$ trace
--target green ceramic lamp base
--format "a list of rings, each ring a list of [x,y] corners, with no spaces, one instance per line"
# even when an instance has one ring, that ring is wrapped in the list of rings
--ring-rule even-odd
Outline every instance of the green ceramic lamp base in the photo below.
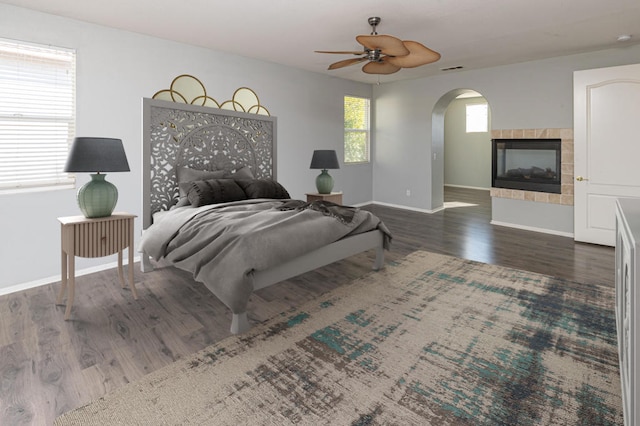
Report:
[[[111,216],[117,202],[118,196],[117,188],[111,183],[105,180],[106,174],[91,174],[91,180],[81,187],[78,191],[77,198],[79,207],[85,217],[90,218],[106,217]]]
[[[334,185],[334,181],[332,177],[328,173],[326,169],[323,169],[320,175],[317,176],[316,181],[316,187],[319,194],[330,194],[332,190]]]

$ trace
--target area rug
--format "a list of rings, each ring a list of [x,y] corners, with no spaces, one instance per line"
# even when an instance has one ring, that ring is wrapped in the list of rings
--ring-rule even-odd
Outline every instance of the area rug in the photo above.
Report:
[[[585,284],[424,252],[416,252],[378,272],[372,272],[301,307],[255,327],[249,333],[228,338],[56,419],[56,425],[286,425],[612,425],[623,424],[615,329],[613,288]]]

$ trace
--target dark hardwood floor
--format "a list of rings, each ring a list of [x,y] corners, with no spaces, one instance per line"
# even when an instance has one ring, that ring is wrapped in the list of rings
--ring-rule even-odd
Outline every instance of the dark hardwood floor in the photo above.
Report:
[[[487,263],[511,267],[573,280],[614,286],[614,248],[574,242],[571,238],[501,226],[491,225],[491,203],[488,191],[475,190],[447,187],[445,191],[445,211],[429,215],[373,206],[369,209],[381,217],[392,230],[396,238],[391,254],[405,254],[414,250],[424,250],[446,254]]]
[[[59,415],[224,338],[229,335],[230,313],[203,285],[194,282],[187,273],[170,267],[143,274],[136,263],[135,276],[139,299],[134,301],[129,291],[120,287],[114,270],[78,277],[71,321],[63,321],[64,307],[53,305],[60,282],[0,297],[0,425],[49,425]],[[487,191],[447,188],[444,197],[449,207],[439,213],[427,214],[380,206],[366,207],[383,219],[394,235],[391,251],[387,253],[387,260],[396,260],[415,250],[424,250],[586,282],[614,286],[614,249],[607,247],[576,243],[571,238],[490,225],[490,199]],[[251,322],[260,322],[292,307],[297,306],[370,271],[374,253],[361,254],[259,291],[252,297],[249,308]]]

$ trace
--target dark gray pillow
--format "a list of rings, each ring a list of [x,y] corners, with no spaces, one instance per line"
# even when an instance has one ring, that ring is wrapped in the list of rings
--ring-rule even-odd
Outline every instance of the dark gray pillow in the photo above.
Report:
[[[205,205],[244,200],[248,198],[242,188],[232,179],[211,179],[192,182],[189,188],[187,196],[193,207],[199,207]]]
[[[262,179],[244,180],[237,180],[238,185],[242,188],[249,199],[263,198],[280,199],[287,199],[291,198],[288,192],[281,184],[274,180],[266,178]]]
[[[242,179],[254,179],[254,176],[251,170],[248,166],[243,166],[233,171],[226,171],[223,177],[224,178],[237,179],[235,180]]]
[[[214,170],[216,171],[194,169],[186,167],[178,167],[176,170],[176,175],[178,183],[180,197],[186,197],[190,186],[191,182],[198,181],[223,178],[226,172],[223,170]]]

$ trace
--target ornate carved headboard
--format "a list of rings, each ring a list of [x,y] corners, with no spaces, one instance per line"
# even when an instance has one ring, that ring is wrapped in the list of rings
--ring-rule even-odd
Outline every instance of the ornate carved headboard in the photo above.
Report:
[[[248,165],[256,178],[276,178],[276,117],[253,114],[145,98],[143,98],[143,176],[143,230],[152,224],[152,214],[168,209],[175,204],[178,198],[178,184],[176,176],[176,168],[182,166],[203,170],[234,170]]]

